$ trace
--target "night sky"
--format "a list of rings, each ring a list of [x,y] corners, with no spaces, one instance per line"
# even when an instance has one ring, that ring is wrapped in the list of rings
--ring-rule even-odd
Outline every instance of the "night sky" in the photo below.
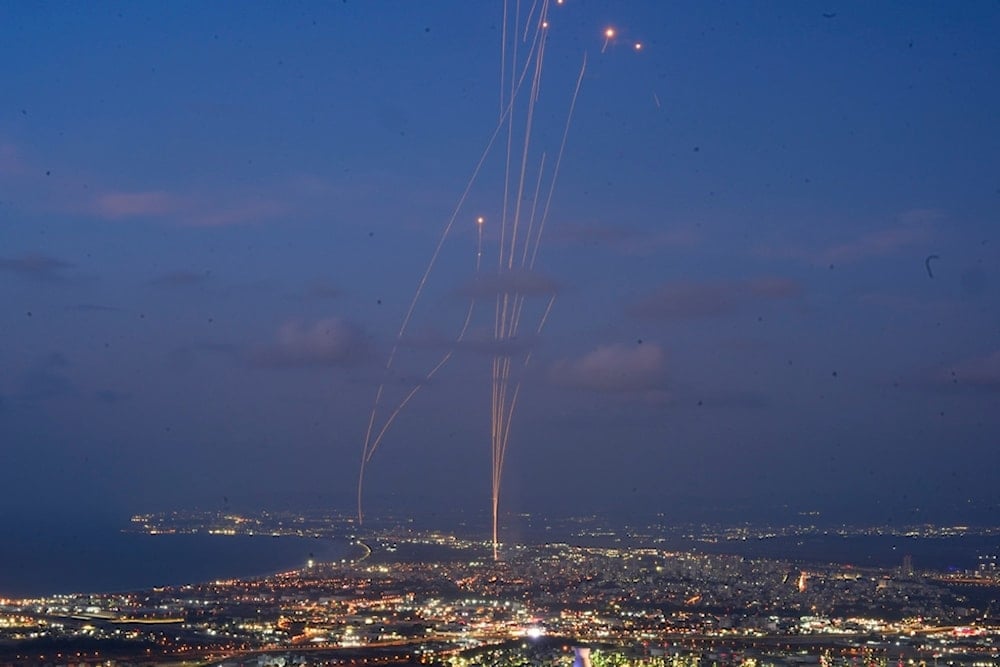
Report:
[[[371,401],[383,377],[389,405],[422,384],[370,460],[365,491],[371,507],[405,513],[489,507],[491,358],[499,351],[532,358],[523,375],[504,472],[502,506],[512,511],[662,512],[678,518],[705,507],[730,507],[749,514],[784,506],[899,520],[980,515],[1000,496],[1000,9],[996,2],[639,2],[572,0],[551,7],[530,164],[554,161],[585,52],[587,61],[535,269],[512,276],[526,297],[524,333],[502,348],[493,339],[497,269],[505,164],[502,132],[458,213],[387,375],[382,371],[419,280],[500,116],[502,2],[349,2],[340,3],[6,3],[0,7],[0,471],[4,514],[114,514],[179,508],[352,508]],[[481,273],[475,275],[477,216],[485,218]],[[455,343],[471,298],[477,303],[464,341]],[[542,334],[533,330],[551,294],[556,297]],[[449,349],[454,355],[430,381],[420,380]],[[535,205],[533,165],[523,206]]]

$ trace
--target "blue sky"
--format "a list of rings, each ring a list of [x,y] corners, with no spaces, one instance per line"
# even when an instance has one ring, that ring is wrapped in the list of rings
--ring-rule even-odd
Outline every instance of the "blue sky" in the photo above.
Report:
[[[351,507],[372,396],[384,378],[388,405],[422,385],[383,440],[368,467],[367,492],[374,506],[395,509],[488,506],[493,296],[504,191],[504,133],[485,161],[434,266],[389,374],[384,368],[410,299],[500,115],[502,2],[353,2],[227,5],[44,4],[0,8],[0,56],[8,65],[0,111],[0,472],[13,512],[75,507],[111,514],[181,507]],[[543,149],[551,169],[585,52],[587,63],[539,252],[516,355],[530,351],[505,466],[503,503],[512,509],[660,510],[682,514],[693,505],[861,509],[878,516],[995,506],[1000,384],[1000,124],[997,3],[629,3],[567,0],[551,7],[528,181]],[[481,276],[475,277],[476,217],[485,217]],[[472,295],[478,297],[466,342],[454,344]],[[552,293],[556,298],[542,334],[530,335]],[[450,363],[425,384],[420,379],[450,349]],[[526,119],[526,96],[519,92],[514,118]]]

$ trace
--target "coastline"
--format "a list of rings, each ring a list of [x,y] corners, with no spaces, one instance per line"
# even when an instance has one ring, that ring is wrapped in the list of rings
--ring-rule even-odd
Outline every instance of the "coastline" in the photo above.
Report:
[[[63,594],[131,591],[228,579],[252,579],[303,568],[309,560],[337,560],[347,557],[353,542],[343,539],[281,536],[269,538],[221,535],[152,535],[91,528],[85,531],[72,530],[62,534],[39,531],[26,531],[9,539],[0,556],[0,597],[30,598]]]

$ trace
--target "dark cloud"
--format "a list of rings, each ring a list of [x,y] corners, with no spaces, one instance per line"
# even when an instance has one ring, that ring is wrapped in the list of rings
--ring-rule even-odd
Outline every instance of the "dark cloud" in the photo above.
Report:
[[[287,322],[279,328],[274,344],[255,349],[250,356],[255,365],[266,367],[302,367],[348,365],[361,361],[369,355],[369,341],[358,326],[338,318],[327,318],[308,325],[298,321]]]
[[[38,254],[29,254],[18,257],[0,257],[0,271],[4,271],[28,278],[37,280],[52,281],[65,279],[65,271],[75,265],[71,263],[54,257]]]
[[[618,345],[601,346],[577,359],[558,361],[551,366],[549,374],[551,380],[556,384],[602,392],[647,392],[653,390],[662,390],[665,385],[665,354],[655,342],[632,346]]]
[[[667,284],[629,308],[630,313],[639,317],[673,319],[686,319],[715,317],[729,314],[750,302],[786,300],[799,296],[802,290],[798,283],[784,278],[759,278],[750,280],[712,283],[675,283]]]
[[[513,294],[525,296],[551,295],[559,292],[559,285],[554,281],[541,273],[520,269],[517,269],[501,273],[485,274],[476,277],[468,284],[459,289],[459,293],[464,296],[475,298],[490,298],[504,294]]]
[[[210,280],[211,274],[209,271],[199,272],[184,270],[177,270],[164,273],[150,280],[151,285],[162,287],[186,287],[203,286]]]

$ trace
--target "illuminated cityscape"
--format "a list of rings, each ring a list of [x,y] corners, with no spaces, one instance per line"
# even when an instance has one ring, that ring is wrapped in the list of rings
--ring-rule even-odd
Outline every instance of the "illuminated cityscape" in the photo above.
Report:
[[[570,666],[574,645],[592,648],[594,665],[801,664],[996,664],[1000,657],[1000,616],[996,603],[1000,582],[994,554],[963,571],[921,570],[905,557],[897,567],[881,568],[668,549],[656,546],[662,526],[619,532],[593,518],[543,522],[550,530],[571,531],[566,541],[503,545],[501,561],[492,560],[492,542],[388,522],[363,541],[353,537],[343,558],[330,563],[311,560],[295,570],[247,580],[225,580],[118,593],[62,594],[38,599],[0,600],[0,664],[153,664],[175,662],[231,664],[370,664],[401,662],[453,665],[519,665],[526,661]],[[160,536],[180,532],[213,534],[217,540],[236,534],[327,537],[351,527],[352,518],[340,515],[179,513],[134,516],[130,529]],[[706,545],[772,539],[774,528],[689,526],[682,531]],[[918,526],[895,532],[928,540],[961,534],[998,535],[1000,530],[950,526]],[[843,527],[841,535],[872,535],[892,529]],[[801,536],[818,529],[799,525],[785,532]]]

